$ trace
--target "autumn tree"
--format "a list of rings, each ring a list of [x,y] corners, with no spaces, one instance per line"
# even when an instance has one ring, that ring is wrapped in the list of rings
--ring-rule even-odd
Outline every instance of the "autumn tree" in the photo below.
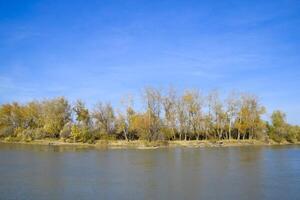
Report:
[[[200,135],[203,129],[203,125],[202,120],[203,120],[202,115],[202,99],[201,99],[199,91],[195,90],[186,90],[183,96],[183,102],[185,109],[187,120],[187,132],[191,133],[190,137],[196,137],[198,141],[200,137]],[[185,138],[186,140],[186,135]]]
[[[146,105],[146,114],[148,118],[148,120],[146,120],[149,124],[149,129],[148,133],[149,133],[148,139],[151,141],[152,140],[159,139],[161,135],[160,136],[161,122],[161,117],[162,99],[161,92],[157,89],[152,88],[148,87],[149,88],[145,88],[144,93],[144,101]]]
[[[89,111],[86,107],[83,101],[79,100],[77,100],[73,108],[74,113],[75,111],[76,117],[76,121],[81,125],[89,126],[90,124],[90,119],[91,121]]]
[[[226,122],[226,114],[224,108],[224,106],[221,101],[219,95],[217,91],[214,91],[210,93],[208,97],[209,113],[210,119],[212,120],[212,124],[214,136],[215,138],[222,139],[223,134],[224,134]]]
[[[187,140],[187,137],[189,129],[188,116],[187,107],[184,100],[184,97],[180,97],[177,102],[176,105],[176,111],[178,127],[179,136],[179,140],[182,140],[182,133],[184,136],[184,140]]]
[[[42,117],[42,107],[40,103],[36,101],[33,101],[24,106],[24,122],[26,127],[32,129],[40,128],[43,126]],[[68,116],[69,118],[70,112],[69,107],[67,107],[65,111],[66,113],[67,111],[66,121],[69,120]]]
[[[0,130],[1,136],[3,136],[5,137],[14,135],[17,128],[22,126],[20,122],[21,120],[21,116],[19,109],[19,105],[16,103],[12,103],[14,104],[7,104],[1,105],[0,114]]]
[[[230,140],[232,137],[232,132],[234,129],[234,123],[237,119],[240,108],[241,103],[240,100],[240,96],[235,94],[236,93],[233,93],[229,95],[226,101],[226,116],[227,126],[226,124],[227,130],[227,138]]]
[[[265,113],[265,108],[259,104],[257,99],[255,96],[251,95],[243,94],[242,99],[241,107],[236,120],[236,125],[238,132],[238,139],[240,139],[240,135],[242,134],[242,138],[245,139],[248,135],[248,139],[252,139],[254,137],[258,137],[259,135],[258,136],[259,133],[263,134],[264,125],[265,125],[263,121],[261,119],[261,115]]]
[[[148,113],[134,113],[136,114],[132,115],[131,121],[131,125],[129,127],[129,132],[132,134],[136,135],[139,139],[152,141],[150,140],[154,139],[152,138],[151,127],[150,128],[151,122],[148,120],[152,120],[149,117]]]
[[[93,111],[93,112],[92,116],[95,121],[96,127],[100,130],[101,134],[106,134],[110,135],[114,133],[115,129],[115,116],[114,111],[110,103],[105,103],[105,104],[100,102],[100,103],[97,104]]]
[[[55,99],[42,102],[42,107],[43,123],[44,127],[43,128],[46,133],[48,137],[58,137],[60,132],[66,123],[70,121],[71,117],[71,111],[70,106],[68,102],[65,98],[61,97]]]
[[[127,97],[122,99],[121,102],[124,108],[123,111],[119,111],[116,120],[116,127],[118,131],[118,132],[122,132],[125,139],[126,140],[128,141],[134,137],[134,133],[131,132],[133,131],[130,131],[132,125],[132,121],[135,114],[135,112],[133,108],[133,100],[131,96],[127,96]]]
[[[136,139],[147,140],[161,140],[165,139],[169,140],[216,139],[263,139],[267,140],[269,138],[278,142],[285,140],[289,142],[295,142],[300,140],[300,128],[287,123],[285,113],[275,110],[271,116],[271,124],[263,120],[262,117],[266,111],[256,96],[248,94],[237,95],[232,93],[227,99],[223,100],[216,91],[211,92],[208,96],[203,97],[198,90],[185,90],[182,95],[177,94],[175,90],[171,88],[164,94],[160,90],[153,88],[146,88],[143,92],[143,101],[146,109],[133,109],[133,98],[127,98],[123,103],[121,109],[115,110],[110,103],[98,103],[91,113],[82,101],[77,101],[72,108],[66,99],[62,97],[41,101],[33,101],[22,104],[14,102],[0,105],[0,137],[15,140],[28,140],[45,138],[49,137],[54,138],[61,138],[67,141],[71,139],[75,142],[92,142],[97,139],[119,139],[132,140]]]
[[[176,91],[172,88],[170,88],[168,92],[165,96],[162,97],[162,103],[164,114],[164,129],[163,129],[165,137],[169,139],[172,138],[174,141],[176,137],[176,108],[177,98]]]
[[[286,118],[286,114],[281,111],[277,110],[276,110],[272,113],[271,117],[271,121],[272,125],[271,125],[269,133],[270,133],[270,137],[276,141],[280,142],[280,141],[286,137],[287,131],[288,125],[287,127]]]

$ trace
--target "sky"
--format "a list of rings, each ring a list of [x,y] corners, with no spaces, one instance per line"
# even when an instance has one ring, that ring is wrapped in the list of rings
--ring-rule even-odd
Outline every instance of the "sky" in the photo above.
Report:
[[[226,95],[232,91],[255,93],[259,97],[260,101],[267,109],[269,115],[274,109],[286,111],[288,122],[300,125],[300,0],[228,0],[224,1],[198,0],[92,0],[21,0],[0,0],[0,104],[15,101],[22,102],[64,96],[71,101],[81,99],[91,106],[100,101],[110,101],[113,105],[117,105],[121,97],[128,94],[138,95],[146,85],[160,88],[175,87],[180,91],[186,88],[197,88],[204,93],[215,89]]]

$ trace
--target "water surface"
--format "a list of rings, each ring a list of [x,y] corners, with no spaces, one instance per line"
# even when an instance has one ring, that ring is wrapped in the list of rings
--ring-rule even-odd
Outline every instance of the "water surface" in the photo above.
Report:
[[[246,147],[204,148],[169,148],[150,150],[99,150],[91,148],[64,147],[14,144],[0,144],[0,199],[126,199],[254,199],[300,199],[300,146]]]

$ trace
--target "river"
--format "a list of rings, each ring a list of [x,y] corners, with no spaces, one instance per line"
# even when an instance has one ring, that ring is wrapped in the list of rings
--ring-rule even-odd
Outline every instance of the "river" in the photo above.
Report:
[[[290,199],[300,199],[300,146],[294,145],[265,147],[261,146],[209,148],[166,148],[149,150],[119,149],[111,150],[89,148],[12,144],[0,144],[0,199],[28,199],[32,200],[43,199],[168,199]]]

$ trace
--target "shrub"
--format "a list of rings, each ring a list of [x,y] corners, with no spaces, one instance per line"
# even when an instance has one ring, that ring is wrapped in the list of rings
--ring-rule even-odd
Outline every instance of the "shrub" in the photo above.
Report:
[[[35,139],[42,139],[46,137],[46,133],[44,132],[42,128],[37,128],[33,130],[32,131],[32,137]]]
[[[5,127],[1,129],[0,132],[0,137],[5,137],[12,136],[14,133],[14,129],[11,127]]]
[[[100,135],[100,139],[103,140],[116,140],[116,135],[112,134],[106,134],[108,133],[101,132]]]
[[[173,134],[172,130],[169,128],[164,127],[164,128],[161,129],[161,131],[163,138],[168,140],[172,139],[174,135]]]
[[[286,137],[286,140],[291,143],[296,143],[297,141],[297,137],[296,139],[295,135],[288,134]]]
[[[286,135],[286,140],[289,142],[293,143],[297,142],[297,128],[292,126],[290,126]]]
[[[280,143],[284,141],[284,137],[281,136],[277,134],[271,133],[270,135],[270,139],[271,139],[276,142]]]
[[[90,141],[90,142],[94,140],[94,138],[90,132],[88,127],[86,126],[73,125],[71,128],[71,136],[75,142],[85,142]]]

